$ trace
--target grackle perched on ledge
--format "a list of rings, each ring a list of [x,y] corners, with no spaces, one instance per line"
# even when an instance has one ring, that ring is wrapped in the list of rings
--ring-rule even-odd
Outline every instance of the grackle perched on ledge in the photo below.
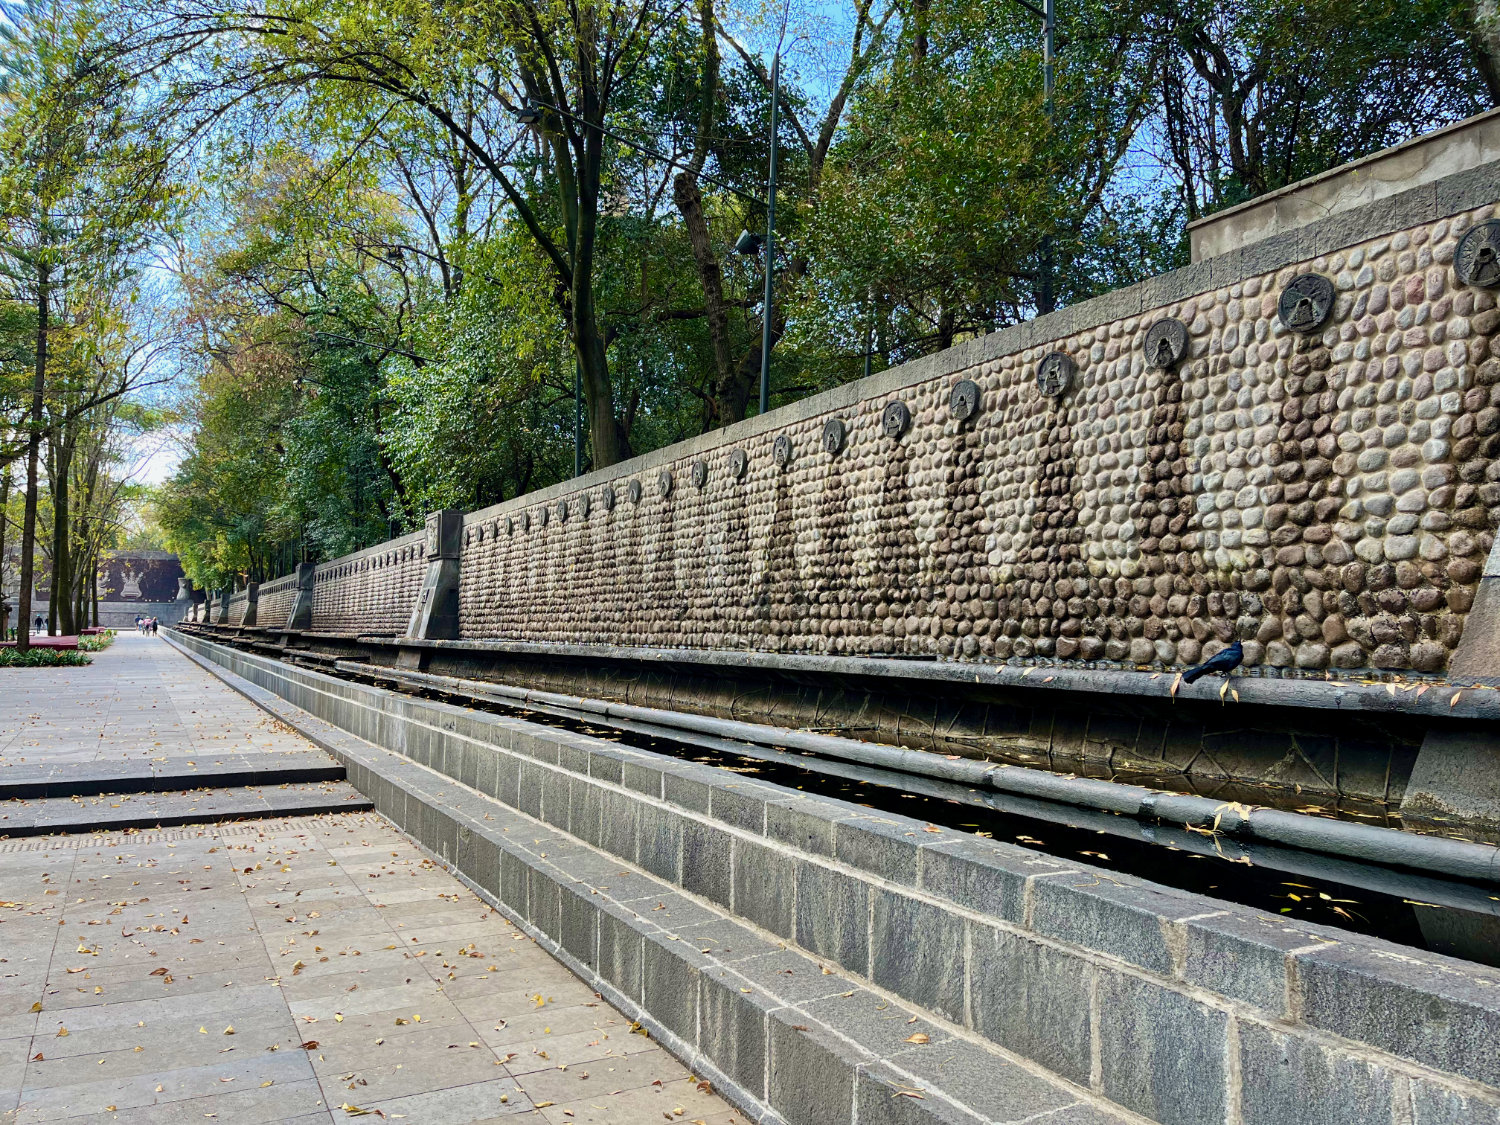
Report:
[[[1208,673],[1221,673],[1227,678],[1232,670],[1242,664],[1244,653],[1240,640],[1236,639],[1233,643],[1203,662],[1188,669],[1182,676],[1183,682],[1190,684]]]

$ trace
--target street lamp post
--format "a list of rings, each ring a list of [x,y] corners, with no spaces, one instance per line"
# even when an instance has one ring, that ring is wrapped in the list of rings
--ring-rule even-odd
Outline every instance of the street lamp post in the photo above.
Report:
[[[769,376],[773,329],[774,237],[775,205],[777,185],[777,143],[779,84],[779,50],[774,55],[771,73],[770,146],[767,192],[767,225],[765,241],[765,267],[763,297],[763,322],[759,395],[759,413],[764,414],[769,410]]]
[[[1044,0],[1043,21],[1043,69],[1045,110],[1049,131],[1055,120],[1054,101],[1055,4],[1055,0]],[[1043,237],[1042,250],[1042,276],[1037,310],[1043,315],[1055,310],[1053,239],[1050,231]]]

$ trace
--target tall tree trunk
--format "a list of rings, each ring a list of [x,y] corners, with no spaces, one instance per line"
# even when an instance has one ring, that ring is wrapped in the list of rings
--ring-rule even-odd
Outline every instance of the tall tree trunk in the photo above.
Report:
[[[701,193],[696,177],[684,170],[674,177],[674,201],[683,218],[704,296],[707,325],[712,343],[715,377],[709,400],[708,428],[721,427],[743,419],[753,383],[742,378],[732,358],[728,315],[724,297],[721,265],[713,251]]]
[[[23,652],[30,648],[29,635],[32,601],[38,496],[39,455],[42,435],[42,422],[47,356],[50,272],[51,266],[44,263],[37,266],[37,310],[38,318],[35,359],[27,450],[27,481],[24,506],[21,549],[22,553],[18,604],[19,622],[16,647]]]
[[[1492,106],[1500,107],[1500,0],[1471,0],[1460,7],[1460,11],[1466,25],[1463,29],[1476,65],[1486,85]]]
[[[75,625],[71,531],[71,464],[76,443],[72,424],[64,423],[60,428],[60,435],[53,448],[53,476],[51,481],[53,505],[53,551],[52,593],[49,617],[60,635],[76,635]]]
[[[6,545],[8,526],[7,514],[9,497],[12,485],[12,467],[8,462],[0,474],[0,640],[6,639],[9,619],[10,607],[4,596],[6,587],[5,575]]]

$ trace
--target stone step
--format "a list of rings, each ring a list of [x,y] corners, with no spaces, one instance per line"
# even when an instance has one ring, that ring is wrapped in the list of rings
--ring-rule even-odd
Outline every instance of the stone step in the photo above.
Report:
[[[253,785],[274,785],[342,780],[346,776],[343,766],[324,753],[280,753],[227,755],[192,759],[176,756],[164,761],[146,760],[69,762],[45,764],[9,764],[0,769],[0,800],[84,797],[114,793],[159,793],[211,787],[226,788]]]
[[[322,781],[268,786],[212,787],[169,793],[116,793],[82,797],[56,797],[33,800],[13,799],[0,804],[0,838],[177,826],[186,824],[370,810],[373,803],[346,781]]]

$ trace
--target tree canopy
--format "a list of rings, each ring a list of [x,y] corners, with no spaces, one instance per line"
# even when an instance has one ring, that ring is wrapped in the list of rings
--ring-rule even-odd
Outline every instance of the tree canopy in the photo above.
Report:
[[[772,58],[779,51],[778,196],[769,379],[773,406],[1033,316],[1051,300],[1071,303],[1185,262],[1187,221],[1500,103],[1500,14],[1495,0],[1059,0],[1055,94],[1044,94],[1040,24],[1031,6],[1004,0],[857,0],[776,8],[714,0],[512,0],[495,3],[329,0],[119,0],[98,12],[70,0],[22,6],[2,0],[8,38],[3,133],[11,168],[0,185],[7,242],[0,252],[0,461],[41,489],[29,510],[66,498],[71,469],[43,482],[43,465],[70,464],[68,418],[108,417],[106,428],[171,422],[183,445],[176,474],[155,492],[149,523],[202,585],[270,578],[301,558],[331,557],[419,526],[428,510],[486,504],[739,420],[752,410],[762,357],[764,255],[735,252],[740,231],[765,231]],[[131,389],[169,378],[170,402]],[[112,391],[136,412],[104,409]]]

